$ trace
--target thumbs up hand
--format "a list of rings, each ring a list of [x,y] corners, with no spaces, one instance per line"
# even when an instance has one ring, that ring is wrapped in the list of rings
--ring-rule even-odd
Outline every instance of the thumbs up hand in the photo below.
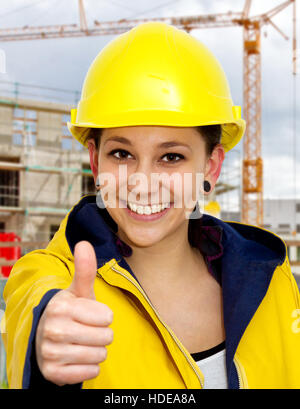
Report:
[[[96,301],[94,291],[94,282],[96,277],[97,265],[95,253],[91,244],[86,241],[81,241],[75,245],[74,254],[75,271],[73,281],[68,289],[59,291],[49,302],[40,319],[36,334],[36,354],[38,366],[45,379],[59,385],[79,383],[97,376],[100,370],[99,364],[107,358],[107,349],[104,347],[113,341],[113,331],[109,326],[112,322],[113,314],[108,306]]]
[[[97,266],[97,262],[94,250],[91,244],[85,241],[81,241],[75,246],[74,253],[74,258],[75,272],[73,281],[69,289],[75,296],[85,298],[91,299],[95,299],[94,288],[94,283],[96,276]]]

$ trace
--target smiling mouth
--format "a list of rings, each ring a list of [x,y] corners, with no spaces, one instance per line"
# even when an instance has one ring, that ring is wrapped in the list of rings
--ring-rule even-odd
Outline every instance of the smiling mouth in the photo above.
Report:
[[[129,203],[128,201],[127,206],[132,212],[142,215],[148,215],[162,212],[165,209],[170,207],[170,203],[164,203],[156,205],[148,205],[146,206],[138,205],[134,203]]]

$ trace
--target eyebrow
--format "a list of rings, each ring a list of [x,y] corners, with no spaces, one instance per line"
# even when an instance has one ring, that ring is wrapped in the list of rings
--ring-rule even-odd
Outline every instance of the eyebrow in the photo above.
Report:
[[[187,144],[175,141],[170,141],[168,142],[164,142],[158,145],[157,146],[157,147],[166,148],[170,148],[178,146],[182,146],[187,148],[191,151],[191,147]],[[107,139],[104,144],[104,146],[107,142],[112,141],[123,143],[127,145],[132,146],[132,144],[130,140],[124,137],[120,136],[114,136]]]

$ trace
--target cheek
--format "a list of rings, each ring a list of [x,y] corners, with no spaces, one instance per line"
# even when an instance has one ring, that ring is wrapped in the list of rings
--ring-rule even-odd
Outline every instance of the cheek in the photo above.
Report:
[[[174,202],[179,204],[177,207],[180,207],[179,203],[182,203],[183,207],[190,208],[194,208],[194,202],[199,199],[199,195],[203,192],[204,172],[204,166],[199,166],[199,164],[194,164],[193,168],[192,166],[186,168],[173,183],[171,189],[173,190],[174,198]]]
[[[106,207],[114,208],[117,207],[117,203],[116,199],[118,198],[117,194],[119,185],[119,180],[118,167],[113,164],[105,158],[99,155],[98,170],[98,180],[102,188],[100,189],[102,198],[105,203]]]
[[[117,182],[123,183],[127,181],[128,175],[128,165],[124,164],[120,164],[116,163],[111,159],[103,155],[104,156],[99,156],[98,169],[99,173],[104,173],[111,174]]]

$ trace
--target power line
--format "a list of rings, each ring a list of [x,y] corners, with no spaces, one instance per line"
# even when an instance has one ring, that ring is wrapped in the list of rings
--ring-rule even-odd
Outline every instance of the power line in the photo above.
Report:
[[[112,4],[118,7],[128,10],[132,12],[135,12],[136,10],[121,3],[117,2],[114,0],[105,0],[107,3]]]
[[[51,3],[47,9],[42,11],[42,12],[37,15],[36,18],[26,25],[32,25],[37,21],[43,18],[45,14],[46,14],[48,18],[49,16],[52,10],[52,15],[54,10],[56,13],[58,9],[64,2],[64,0],[55,0],[57,1],[53,3],[53,0],[50,0],[51,2]],[[55,6],[60,3],[61,4],[57,7]],[[50,1],[49,0],[45,0],[48,1]],[[52,9],[51,11],[49,10]]]
[[[79,91],[74,90],[59,88],[45,86],[32,84],[24,83],[9,81],[0,81],[0,84],[8,84],[16,86],[35,88],[47,90],[62,92],[69,93],[76,93]]]
[[[182,0],[171,0],[173,1],[168,1],[168,2],[155,7],[144,11],[134,15],[127,17],[130,19],[135,19],[135,18],[143,15],[148,13],[159,9],[178,2]]]
[[[1,15],[0,14],[0,18],[2,18],[12,14],[17,13],[33,6],[35,6],[45,1],[49,1],[47,0],[39,0],[37,1],[29,4],[19,8],[9,11]]]

